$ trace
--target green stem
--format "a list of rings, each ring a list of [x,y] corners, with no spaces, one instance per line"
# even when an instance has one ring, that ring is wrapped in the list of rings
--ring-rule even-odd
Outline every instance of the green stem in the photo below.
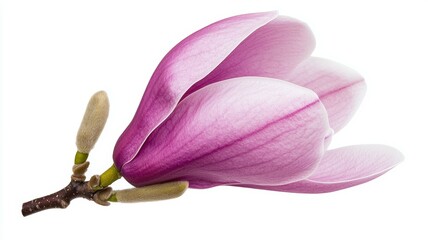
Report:
[[[118,202],[118,200],[116,196],[116,193],[112,193],[111,195],[107,200],[107,201],[114,202]]]
[[[87,159],[89,154],[88,153],[84,153],[77,151],[75,156],[75,160],[74,163],[77,164],[81,164],[85,162],[86,162]]]
[[[121,178],[121,176],[118,170],[115,166],[114,163],[112,166],[103,173],[100,176],[100,187],[103,188],[110,186],[113,182]]]

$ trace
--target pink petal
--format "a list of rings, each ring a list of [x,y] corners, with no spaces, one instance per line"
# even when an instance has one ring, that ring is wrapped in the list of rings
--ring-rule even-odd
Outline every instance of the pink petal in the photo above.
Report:
[[[403,156],[397,149],[382,145],[357,145],[355,146],[349,146],[327,151],[316,170],[310,177],[305,180],[281,186],[246,186],[256,188],[279,191],[303,193],[322,193],[335,191],[347,188],[367,182],[380,176],[394,167],[403,160]]]
[[[324,151],[324,139],[329,133],[327,113],[317,97],[312,91],[284,81],[266,78],[242,77],[212,84],[197,91],[185,98],[168,118],[151,134],[142,148],[134,159],[123,165],[121,173],[131,184],[138,186],[179,179],[189,181],[192,188],[204,188],[222,184],[284,184],[303,179],[313,171]]]
[[[272,12],[237,16],[220,21],[196,32],[185,39],[172,49],[161,62],[152,77],[134,118],[116,144],[113,157],[118,168],[135,157],[147,137],[161,122],[165,120],[192,85],[203,79],[203,83],[189,91],[187,95],[191,92],[210,83],[233,77],[248,75],[279,77],[284,75],[309,55],[314,46],[314,38],[308,27],[299,21],[289,18],[276,18],[277,14]]]
[[[185,96],[198,89],[211,83],[226,79],[243,76],[257,76],[283,79],[301,62],[310,56],[315,46],[315,40],[313,35],[308,26],[299,20],[284,16],[280,16],[254,32],[247,38],[218,66],[206,77],[192,86]]]
[[[295,84],[309,88],[316,92],[328,112],[330,125],[335,132],[337,132],[347,124],[354,114],[362,101],[366,90],[366,85],[362,76],[353,70],[345,66],[326,59],[311,57],[299,64],[285,79]]]

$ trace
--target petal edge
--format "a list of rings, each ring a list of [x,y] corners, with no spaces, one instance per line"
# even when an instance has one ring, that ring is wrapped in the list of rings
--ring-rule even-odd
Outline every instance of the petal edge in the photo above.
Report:
[[[326,108],[329,115],[329,124],[336,133],[346,125],[355,113],[364,98],[366,87],[365,81],[361,75],[352,69],[343,65],[330,60],[316,57],[312,57],[307,59],[297,66],[285,79],[298,85],[309,88],[316,92]]]
[[[318,167],[311,176],[304,180],[285,185],[275,186],[243,186],[246,187],[286,192],[305,193],[323,193],[336,191],[355,186],[360,184],[365,183],[378,177],[390,170],[402,161],[404,157],[399,151],[391,147],[383,145],[355,145],[334,149],[326,152]]]

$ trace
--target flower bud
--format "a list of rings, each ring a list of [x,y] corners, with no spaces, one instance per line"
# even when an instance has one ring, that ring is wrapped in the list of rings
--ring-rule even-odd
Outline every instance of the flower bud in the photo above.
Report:
[[[185,191],[188,187],[188,181],[176,181],[174,182],[169,182],[165,183],[146,186],[145,187],[129,189],[116,191],[114,194],[117,202],[129,203],[140,202],[152,201],[163,200],[180,197]]]
[[[79,152],[84,153],[89,153],[95,144],[103,129],[105,125],[108,116],[109,110],[109,103],[107,95],[105,91],[99,91],[93,95],[88,103],[86,110],[76,137],[76,144]]]

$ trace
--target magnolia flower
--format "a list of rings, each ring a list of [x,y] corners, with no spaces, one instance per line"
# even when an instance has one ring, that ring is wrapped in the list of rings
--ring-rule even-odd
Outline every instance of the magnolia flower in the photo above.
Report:
[[[318,193],[335,191],[357,185],[378,177],[392,168],[403,159],[401,153],[391,147],[380,145],[359,145],[327,150],[334,134],[346,125],[362,101],[366,87],[364,80],[358,73],[344,66],[325,59],[310,57],[315,41],[310,29],[303,23],[295,19],[279,16],[274,11],[236,16],[212,24],[194,33],[182,41],[165,56],[154,73],[133,119],[116,144],[113,156],[114,164],[100,175],[94,175],[87,182],[85,173],[89,165],[88,157],[106,123],[109,110],[109,102],[105,92],[97,92],[89,102],[76,138],[77,149],[70,184],[57,192],[23,203],[21,211],[24,217],[50,208],[66,208],[72,200],[79,197],[88,199],[105,206],[113,202],[141,202],[177,198],[189,188],[206,188],[225,185],[289,192]],[[109,186],[122,176],[137,188],[114,190]]]
[[[395,149],[381,145],[360,145],[327,150],[333,134],[343,128],[353,115],[363,98],[366,87],[364,80],[358,73],[342,65],[325,59],[310,57],[315,45],[314,36],[306,24],[292,18],[280,16],[273,12],[235,16],[212,24],[190,35],[173,48],[163,59],[154,73],[133,119],[116,144],[113,156],[116,167],[127,181],[138,187],[153,184],[181,180],[188,181],[191,188],[206,188],[221,185],[229,185],[281,191],[314,193],[335,191],[366,182],[383,174],[402,160],[402,155]]]

